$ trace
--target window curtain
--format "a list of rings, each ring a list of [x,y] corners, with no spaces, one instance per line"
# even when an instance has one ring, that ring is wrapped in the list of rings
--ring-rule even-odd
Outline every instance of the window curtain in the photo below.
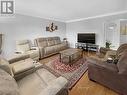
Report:
[[[2,34],[0,34],[0,55],[2,51]]]

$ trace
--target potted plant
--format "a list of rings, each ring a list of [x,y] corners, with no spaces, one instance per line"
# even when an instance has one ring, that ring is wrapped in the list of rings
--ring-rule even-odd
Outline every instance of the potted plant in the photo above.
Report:
[[[110,48],[111,42],[110,41],[106,41],[106,48]]]

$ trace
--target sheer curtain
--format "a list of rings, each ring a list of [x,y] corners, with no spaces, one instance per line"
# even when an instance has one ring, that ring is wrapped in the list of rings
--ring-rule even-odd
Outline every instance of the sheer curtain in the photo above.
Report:
[[[2,51],[2,34],[0,34],[0,55]]]

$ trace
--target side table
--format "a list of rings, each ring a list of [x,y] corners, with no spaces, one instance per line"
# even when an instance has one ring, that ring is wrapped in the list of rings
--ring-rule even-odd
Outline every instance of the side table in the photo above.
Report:
[[[36,69],[38,69],[42,67],[44,65],[39,62],[35,61],[33,61],[33,65],[34,64]]]

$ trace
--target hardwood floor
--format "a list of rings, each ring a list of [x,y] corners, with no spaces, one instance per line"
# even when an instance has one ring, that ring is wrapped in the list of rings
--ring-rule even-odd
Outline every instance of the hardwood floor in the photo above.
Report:
[[[95,82],[89,80],[88,77],[88,73],[89,72],[85,73],[81,79],[79,81],[72,89],[73,90],[69,91],[69,95],[118,95],[118,94],[108,88],[105,87]]]
[[[97,83],[89,80],[88,76],[88,72],[86,72],[74,87],[69,91],[69,95],[120,95],[110,89],[106,87],[104,87],[104,86]],[[55,55],[50,57],[49,57],[39,61],[41,61],[41,62],[46,64],[48,62],[52,60],[56,57],[60,55]],[[87,53],[89,52],[84,52],[84,57],[93,55],[97,54],[95,52],[91,52]]]

